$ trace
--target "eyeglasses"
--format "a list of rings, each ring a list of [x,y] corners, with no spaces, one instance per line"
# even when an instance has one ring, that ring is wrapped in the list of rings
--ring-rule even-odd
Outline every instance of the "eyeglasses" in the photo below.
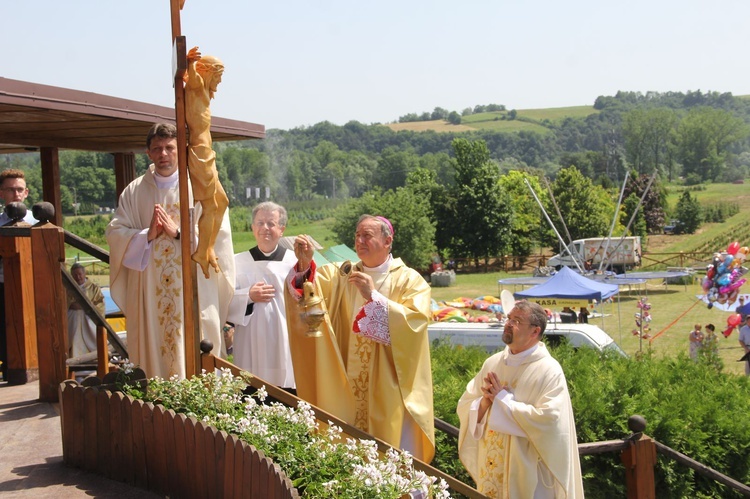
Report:
[[[24,187],[7,187],[1,189],[6,192],[23,193],[28,188]]]
[[[268,222],[256,221],[252,224],[258,227],[264,227],[264,226],[270,229],[272,229],[280,225],[275,222],[271,221]]]
[[[535,327],[537,327],[537,325],[530,322],[522,322],[517,319],[510,319],[510,318],[505,321],[514,327],[517,327],[521,325],[529,325]]]

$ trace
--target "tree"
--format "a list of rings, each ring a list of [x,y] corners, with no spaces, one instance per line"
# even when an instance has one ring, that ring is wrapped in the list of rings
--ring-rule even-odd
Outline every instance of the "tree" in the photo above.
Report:
[[[456,112],[457,111],[451,111],[447,117],[447,121],[453,125],[457,125],[461,124],[462,119],[461,115]]]
[[[440,107],[436,107],[432,113],[431,116],[431,120],[436,120],[447,119],[449,112],[445,109]]]
[[[513,224],[508,244],[508,250],[510,254],[523,258],[530,255],[533,249],[542,239],[547,227],[546,221],[543,221],[543,215],[539,206],[530,192],[524,180],[528,180],[532,188],[543,204],[550,200],[546,190],[541,187],[538,177],[522,171],[509,171],[508,173],[500,177],[499,183],[503,190],[509,194],[514,211]]]
[[[700,204],[697,199],[692,197],[689,191],[684,191],[677,204],[675,211],[675,215],[679,221],[675,228],[675,233],[679,234],[683,233],[692,234],[696,232],[700,225],[702,220]]]
[[[644,218],[646,225],[646,231],[649,233],[660,233],[664,224],[666,216],[667,193],[657,176],[651,184],[648,192],[643,199],[643,204],[639,211]],[[643,196],[646,188],[650,182],[651,176],[644,174],[639,176],[632,172],[625,187],[624,196],[627,197],[633,194],[639,201]],[[628,212],[628,217],[624,222],[626,224],[632,214],[632,210]]]
[[[419,164],[419,158],[412,150],[406,151],[400,150],[394,147],[388,147],[380,156],[378,163],[377,170],[373,178],[373,184],[387,190],[391,190],[405,185],[406,178],[409,172],[413,171]]]
[[[606,236],[614,210],[614,203],[610,196],[603,188],[593,185],[591,179],[584,177],[575,166],[559,170],[556,180],[552,183],[552,192],[560,212],[565,218],[565,222],[572,240],[576,239]],[[547,209],[549,215],[564,238],[564,233],[561,229],[562,225],[553,206]]]
[[[689,111],[687,116],[682,120],[678,128],[676,138],[678,150],[678,156],[683,165],[683,175],[695,174],[700,177],[702,181],[713,180],[719,178],[729,159],[729,146],[747,137],[750,131],[743,121],[725,110],[706,107],[701,107]]]
[[[444,219],[444,229],[450,230],[450,250],[455,257],[473,257],[475,266],[479,266],[479,258],[503,254],[507,250],[510,239],[513,216],[513,208],[508,195],[499,184],[499,169],[490,159],[489,151],[484,141],[470,141],[466,139],[454,139],[452,144],[455,155],[455,186],[451,189],[452,199],[455,204],[449,207],[454,211],[448,220]]]
[[[644,206],[641,206],[630,228],[629,233],[635,236],[640,236],[644,242],[648,232],[648,228],[644,211]],[[632,193],[624,199],[622,205],[622,209],[625,225],[630,220],[639,202],[639,197],[634,193]]]
[[[417,269],[426,269],[435,250],[434,239],[436,229],[429,216],[429,201],[423,196],[418,195],[406,186],[382,193],[378,190],[367,191],[361,198],[352,200],[337,210],[333,231],[337,236],[339,243],[352,244],[357,222],[361,215],[367,214],[384,216],[390,220],[394,229],[394,238],[392,252],[395,257],[400,257],[410,266]]]
[[[645,109],[638,108],[628,112],[623,117],[622,127],[626,150],[627,158],[640,174],[653,172],[668,155],[668,147],[677,124],[677,115],[670,109],[665,108]]]

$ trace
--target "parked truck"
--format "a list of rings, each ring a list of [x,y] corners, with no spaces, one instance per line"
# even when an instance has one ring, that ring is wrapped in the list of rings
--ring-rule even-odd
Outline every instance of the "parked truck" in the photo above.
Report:
[[[639,236],[623,237],[612,237],[607,244],[608,238],[591,238],[575,240],[568,245],[568,249],[572,252],[576,259],[564,250],[561,254],[555,255],[548,260],[547,265],[558,269],[565,265],[576,269],[576,261],[587,270],[598,270],[606,248],[606,256],[602,269],[611,270],[617,273],[622,273],[627,270],[640,266],[641,260],[641,241]]]

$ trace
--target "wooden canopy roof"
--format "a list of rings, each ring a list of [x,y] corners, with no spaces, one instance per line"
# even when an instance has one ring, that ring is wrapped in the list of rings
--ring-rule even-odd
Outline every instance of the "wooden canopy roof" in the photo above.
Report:
[[[157,122],[175,122],[175,109],[98,94],[27,82],[0,77],[0,154],[4,153],[33,151],[45,147],[117,153],[142,153],[145,149],[145,138],[151,125]],[[221,118],[213,116],[211,129],[213,141],[227,141],[265,138],[265,129],[263,125]]]

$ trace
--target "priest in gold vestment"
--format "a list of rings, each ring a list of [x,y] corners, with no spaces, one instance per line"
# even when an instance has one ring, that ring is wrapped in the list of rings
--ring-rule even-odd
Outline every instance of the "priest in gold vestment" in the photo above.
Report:
[[[518,498],[550,499],[555,498],[583,498],[583,489],[573,412],[565,377],[560,365],[549,353],[541,338],[546,326],[547,317],[542,306],[521,300],[509,311],[503,334],[505,349],[486,360],[481,370],[468,385],[458,404],[457,410],[460,420],[459,457],[483,494],[493,498],[513,499]]]
[[[386,218],[363,215],[358,222],[355,237],[355,248],[360,260],[349,275],[340,275],[338,266],[331,264],[317,267],[313,259],[313,248],[306,236],[297,236],[294,249],[299,262],[290,274],[287,289],[292,296],[286,302],[291,351],[298,393],[300,397],[396,447],[409,451],[417,459],[430,463],[434,455],[433,391],[427,326],[430,315],[430,288],[421,275],[391,255],[394,228]],[[298,302],[304,279],[314,282],[316,295],[322,298],[326,316],[321,326],[322,337],[306,337],[307,325],[301,320]]]

